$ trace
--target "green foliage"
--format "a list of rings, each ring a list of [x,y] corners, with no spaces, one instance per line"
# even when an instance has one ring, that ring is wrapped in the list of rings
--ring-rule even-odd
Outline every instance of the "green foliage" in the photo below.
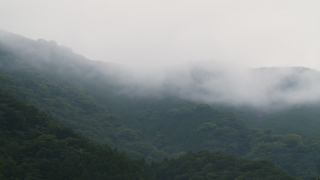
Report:
[[[308,147],[303,144],[302,139],[299,135],[294,135],[292,134],[284,136],[264,134],[257,134],[255,138],[259,143],[255,144],[251,151],[246,157],[251,158],[256,160],[261,159],[265,159],[269,160],[273,162],[287,171],[291,175],[305,179],[309,179],[313,176],[317,176],[317,172],[313,170],[316,166],[315,161],[310,159],[310,157],[315,155],[309,151]]]
[[[121,126],[122,127],[118,128],[118,136],[121,137],[125,138],[128,141],[135,141],[138,137],[138,136],[137,132],[131,129]]]
[[[64,61],[65,59],[72,60],[80,58],[74,55],[69,56],[61,54],[58,50],[53,50],[53,54],[60,56],[61,59],[54,58],[47,61],[42,56],[42,54],[31,54],[23,50],[19,51],[13,50],[5,46],[0,46],[2,50],[0,54],[0,72],[6,75],[0,75],[0,84],[2,90],[13,95],[18,99],[34,105],[38,108],[46,112],[59,123],[66,125],[85,136],[96,142],[103,144],[107,144],[111,146],[115,146],[123,150],[132,147],[131,141],[140,141],[139,132],[133,129],[124,126],[119,117],[113,114],[109,113],[106,106],[97,102],[95,98],[84,89],[83,82],[79,75],[75,75],[72,66]],[[61,72],[61,66],[67,65],[71,69],[66,68],[66,72]],[[12,118],[19,118],[17,114],[8,110],[7,116],[11,112],[11,116],[17,116]],[[84,66],[80,65],[85,72],[92,73]],[[33,44],[31,47],[38,45],[32,41],[25,44]],[[5,126],[17,126],[9,122]],[[88,80],[86,85],[92,87],[88,84]],[[17,125],[22,126],[19,122]]]
[[[108,147],[104,147],[96,145],[79,135],[74,133],[71,129],[64,126],[52,124],[46,114],[38,111],[34,106],[29,106],[21,102],[14,99],[7,94],[0,92],[0,112],[1,116],[0,121],[0,135],[1,139],[0,150],[0,160],[2,164],[0,170],[6,178],[11,179],[100,179],[148,179],[141,170],[132,163],[131,160],[121,153]]]
[[[274,113],[264,114],[263,120],[258,127],[265,128],[270,128],[274,129],[276,133],[284,135],[289,134],[295,134],[299,135],[303,138],[305,143],[310,143],[314,140],[320,140],[320,133],[319,129],[320,125],[320,118],[319,104],[313,104],[309,105],[299,105]]]
[[[210,123],[205,123],[200,126],[197,130],[197,131],[202,132],[209,132],[214,130],[217,125],[213,123],[208,122]]]
[[[199,104],[195,106],[195,110],[198,111],[202,112],[200,111],[206,111],[212,108],[207,104]]]
[[[289,135],[285,135],[282,139],[282,142],[286,144],[289,147],[293,148],[297,146],[298,145],[303,145],[303,142],[301,136],[294,134],[287,134]]]
[[[166,140],[166,136],[162,134],[158,133],[160,134],[157,134],[153,140],[153,142],[154,146],[158,148],[159,149],[161,149],[167,145]]]
[[[121,153],[108,147],[104,147],[93,144],[81,136],[76,134],[69,128],[59,125],[52,124],[46,115],[40,112],[33,106],[28,106],[21,102],[17,101],[7,94],[0,92],[0,101],[1,123],[4,124],[10,120],[13,124],[20,123],[24,126],[1,126],[0,132],[3,142],[0,148],[0,159],[3,164],[0,169],[4,176],[13,179],[149,179],[148,176],[155,180],[168,179],[210,179],[214,178],[227,179],[246,179],[249,177],[253,177],[261,179],[270,179],[272,173],[272,178],[281,179],[294,179],[283,172],[271,163],[266,161],[254,161],[238,159],[231,155],[225,155],[218,153],[210,153],[207,151],[201,151],[197,153],[189,153],[176,159],[166,159],[161,163],[152,162],[149,166],[144,160],[136,160],[134,165],[131,160]],[[136,151],[146,154],[153,152],[155,156],[162,153],[160,151],[156,151],[147,143],[137,143],[135,147]],[[18,118],[13,119],[8,108],[18,114]],[[162,134],[158,134],[156,139],[160,141],[164,138]],[[144,169],[143,172],[138,166]]]
[[[237,158],[232,155],[224,155],[220,153],[210,153],[207,151],[200,151],[197,153],[191,153],[191,152],[176,159],[166,159],[161,163],[151,164],[154,168],[150,170],[148,166],[144,170],[149,173],[149,176],[157,180],[164,180],[171,179],[175,180],[184,179],[203,180],[208,179],[208,180],[215,179],[227,180],[228,179],[262,179],[260,180],[267,179],[265,180],[282,179],[292,180],[297,179],[288,175],[279,168],[274,165],[274,164],[264,160],[259,161],[255,161]]]
[[[244,108],[240,109],[224,108],[237,114],[217,110],[206,104],[196,104],[171,96],[160,98],[143,97],[139,98],[130,95],[121,94],[119,87],[113,84],[122,79],[108,72],[121,67],[109,63],[90,61],[81,56],[74,54],[69,50],[49,42],[29,40],[15,35],[5,35],[5,41],[10,39],[11,45],[6,44],[0,39],[0,86],[3,91],[11,94],[17,99],[35,106],[24,106],[22,102],[7,100],[3,98],[0,104],[1,111],[0,116],[0,153],[6,151],[5,158],[0,159],[4,166],[10,165],[17,175],[25,173],[26,179],[43,178],[41,167],[51,167],[54,171],[65,172],[56,179],[71,176],[67,171],[77,172],[77,168],[83,178],[90,178],[103,179],[106,175],[102,171],[94,175],[90,169],[82,168],[87,166],[90,161],[86,159],[82,164],[68,169],[68,165],[77,164],[76,159],[88,157],[93,154],[95,148],[91,145],[87,148],[87,140],[74,133],[73,129],[96,143],[106,144],[124,151],[128,156],[136,158],[145,157],[147,161],[160,161],[165,157],[177,157],[183,155],[190,150],[194,151],[205,150],[223,153],[231,153],[236,156],[260,160],[265,159],[272,161],[292,175],[306,179],[319,176],[320,136],[319,130],[320,122],[319,105],[301,106],[271,114],[266,114],[255,109]],[[218,177],[225,178],[251,179],[251,174],[239,176],[228,169],[225,174]],[[217,178],[216,173],[209,172],[205,175],[201,174],[193,174],[187,178],[196,179],[212,179]],[[69,126],[50,125],[47,114],[38,112],[37,108],[47,113],[57,123]],[[32,164],[33,159],[26,159],[30,154],[37,159],[37,163]],[[264,129],[253,128],[245,123],[257,126]],[[181,175],[179,179],[186,179],[186,175]],[[205,169],[213,168],[210,164]],[[57,169],[60,165],[66,168]]]

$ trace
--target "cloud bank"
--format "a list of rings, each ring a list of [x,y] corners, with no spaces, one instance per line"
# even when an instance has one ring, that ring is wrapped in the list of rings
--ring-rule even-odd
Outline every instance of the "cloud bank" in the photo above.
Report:
[[[40,39],[36,41],[31,40],[2,31],[0,31],[0,48],[13,52],[26,60],[35,68],[61,76],[70,76],[89,81],[95,81],[112,85],[117,88],[117,93],[127,95],[130,97],[159,97],[174,96],[200,103],[221,104],[235,106],[247,106],[260,109],[274,109],[296,105],[315,103],[320,103],[320,74],[318,71],[302,67],[262,68],[248,68],[238,64],[218,61],[205,61],[191,62],[167,66],[148,66],[140,67],[109,63],[98,61],[91,61],[82,56],[73,53],[71,49],[63,46],[58,46],[56,42]]]
[[[214,61],[204,61],[200,62],[191,62],[174,66],[165,66],[167,67],[149,69],[127,68],[117,72],[119,77],[117,83],[122,85],[122,90],[118,92],[134,96],[175,96],[196,102],[203,102],[211,104],[222,104],[236,106],[248,106],[261,109],[269,109],[320,102],[320,74],[318,71],[300,67],[293,67],[279,68],[275,67],[269,68],[248,68],[233,64]]]

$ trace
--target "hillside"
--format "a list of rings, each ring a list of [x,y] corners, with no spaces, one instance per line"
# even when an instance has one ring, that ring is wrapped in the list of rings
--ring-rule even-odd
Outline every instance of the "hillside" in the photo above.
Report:
[[[153,179],[162,180],[172,179],[175,180],[183,179],[198,180],[208,180],[219,179],[223,180],[232,179],[241,180],[256,179],[267,180],[282,179],[289,180],[298,179],[289,176],[284,173],[278,168],[274,166],[274,164],[264,160],[259,161],[255,161],[243,159],[236,158],[232,155],[224,155],[220,153],[210,153],[207,151],[201,151],[197,153],[189,153],[176,159],[166,159],[161,163],[155,163],[151,164],[151,167],[156,167],[156,171],[149,167],[145,167],[146,172],[152,174]]]
[[[227,104],[210,101],[209,96],[216,97],[224,87],[213,93],[208,89],[204,89],[206,84],[223,80],[229,83],[233,83],[224,72],[213,72],[200,66],[190,67],[192,71],[188,72],[182,68],[179,72],[174,68],[165,72],[175,76],[158,77],[138,75],[127,66],[103,62],[89,60],[82,56],[73,53],[71,49],[58,45],[53,41],[39,40],[35,41],[16,35],[1,31],[0,36],[0,82],[2,91],[12,94],[17,99],[33,105],[46,113],[57,123],[69,126],[77,132],[95,142],[117,148],[133,158],[145,157],[148,162],[154,160],[160,162],[166,157],[179,157],[190,151],[196,152],[202,150],[206,150],[212,152],[231,153],[238,157],[259,160],[268,159],[291,175],[305,179],[320,176],[319,165],[319,134],[316,130],[319,126],[317,118],[317,103],[313,101],[307,105],[303,103],[300,107],[300,113],[287,104],[282,105],[279,111],[270,111],[274,109],[263,109],[262,105],[269,104],[257,104],[257,108],[248,107],[248,104],[234,107]],[[304,68],[292,68],[283,74],[281,69],[254,69],[255,73],[264,72],[256,77],[267,77],[269,70],[274,74],[281,74],[284,80],[274,86],[280,94],[291,91],[290,87],[301,90],[300,81],[310,76],[314,77],[304,85],[313,85],[317,72]],[[230,101],[236,102],[237,94],[233,94]],[[295,79],[285,79],[293,74],[298,77]],[[307,122],[303,129],[299,128],[303,122]],[[279,103],[274,106],[278,106],[283,100],[271,102]],[[225,77],[221,79],[210,79],[213,77]],[[187,73],[186,82],[182,81]],[[150,79],[154,79],[154,83],[150,83]],[[220,100],[224,100],[226,96],[222,96]],[[300,91],[293,90],[293,94]],[[187,81],[190,77],[193,81]],[[195,98],[197,94],[200,98]]]
[[[0,92],[0,125],[0,161],[2,165],[0,171],[5,179],[110,179],[147,179],[143,172],[130,161],[124,154],[110,148],[94,144],[85,138],[73,132],[73,130],[65,126],[53,124],[46,114],[37,110],[34,106],[27,105],[20,101],[16,100],[7,94]]]
[[[1,161],[0,171],[5,179],[114,179],[135,179],[139,180],[151,178],[155,180],[182,177],[202,177],[202,175],[212,178],[219,177],[223,179],[227,179],[231,177],[235,178],[258,177],[264,179],[276,178],[295,179],[289,176],[271,163],[266,161],[254,161],[239,159],[232,156],[206,152],[200,152],[196,154],[189,154],[176,159],[165,160],[161,163],[152,163],[152,165],[145,163],[144,159],[133,161],[115,149],[94,144],[83,137],[75,133],[70,128],[52,123],[52,120],[44,113],[38,111],[35,107],[16,100],[6,93],[0,92],[0,136],[0,163]],[[185,172],[177,172],[173,174],[165,168],[173,163],[182,166],[193,164],[192,171],[185,169]],[[225,166],[221,166],[221,161],[225,162]],[[171,171],[178,166],[170,167]],[[228,174],[224,171],[228,168]],[[192,162],[197,158],[196,163]],[[141,169],[145,168],[145,172]]]

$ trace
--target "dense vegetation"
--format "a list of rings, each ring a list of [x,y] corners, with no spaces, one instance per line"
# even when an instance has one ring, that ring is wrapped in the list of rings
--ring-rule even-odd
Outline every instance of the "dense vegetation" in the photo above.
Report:
[[[168,179],[186,179],[184,178],[201,179],[212,179],[216,178],[225,179],[235,178],[242,179],[247,179],[247,177],[253,177],[261,179],[294,179],[282,171],[273,164],[266,161],[253,161],[236,158],[230,155],[225,155],[203,151],[196,154],[190,153],[177,159],[164,160],[164,162],[148,164],[143,159],[135,161],[136,165],[127,157],[123,153],[119,153],[116,149],[113,150],[109,147],[105,147],[94,144],[80,135],[74,133],[72,129],[64,126],[53,124],[46,114],[37,110],[34,106],[27,105],[20,101],[17,101],[6,93],[0,92],[0,160],[3,164],[0,169],[6,179],[87,179],[121,179],[125,180],[130,179],[149,179],[148,176],[155,180]],[[141,170],[143,167],[147,173]]]
[[[0,92],[0,161],[2,164],[0,170],[4,175],[5,179],[146,179],[144,173],[127,158],[124,154],[110,148],[96,145],[90,142],[86,138],[74,133],[72,129],[64,126],[52,124],[46,114],[37,110],[34,106],[26,106],[23,102],[15,100],[7,94]]]
[[[92,61],[75,54],[68,48],[59,46],[54,42],[41,40],[35,41],[5,32],[0,32],[0,84],[2,91],[9,93],[19,100],[31,104],[45,112],[58,124],[62,124],[67,126],[96,143],[110,146],[126,153],[131,158],[145,158],[147,162],[154,161],[161,162],[164,157],[179,157],[187,159],[199,155],[185,152],[205,150],[212,152],[231,153],[238,157],[259,160],[268,159],[291,175],[307,179],[320,176],[320,144],[318,128],[319,124],[317,106],[306,106],[276,114],[264,114],[251,109],[234,109],[215,106],[215,109],[206,104],[198,104],[170,96],[164,97],[137,97],[119,93],[123,87],[114,81],[121,81],[121,77],[113,73],[114,69],[126,70],[122,66],[108,63]],[[53,135],[43,137],[45,142],[70,143],[68,138],[59,138],[60,133],[72,130],[62,126],[54,126],[45,123],[38,137],[52,133]],[[79,138],[89,144],[87,149],[90,154],[99,153],[114,153],[121,157],[126,159],[122,154],[108,148],[100,147],[88,142],[82,137],[73,133],[72,138]],[[22,137],[27,138],[30,131],[34,131],[33,126],[29,127],[29,123],[24,122],[23,127],[28,129],[19,130],[20,135],[3,134],[14,142],[14,137]],[[13,147],[25,148],[30,146],[19,140]],[[14,163],[22,174],[28,172],[20,166],[19,162]],[[203,153],[209,156],[223,156],[220,154]],[[234,111],[236,115],[224,111],[220,109],[226,109]],[[54,158],[59,158],[61,155],[50,152]],[[156,177],[152,172],[146,169],[150,177]],[[38,166],[28,165],[30,171]],[[233,167],[238,174],[243,170]],[[199,176],[208,177],[202,173],[197,170]],[[223,172],[217,172],[217,176],[222,177]],[[86,149],[78,144],[75,148]],[[83,155],[78,153],[77,158],[81,159]],[[87,170],[91,178],[93,171]],[[10,141],[2,144],[5,148]],[[168,160],[163,165],[170,162],[177,160]],[[4,169],[6,163],[1,161]],[[15,154],[19,158],[20,151]],[[78,163],[82,161],[68,162],[70,163]],[[51,150],[48,146],[44,151]],[[75,150],[76,153],[84,150]],[[230,155],[222,158],[231,158]],[[33,152],[35,157],[38,152]],[[258,161],[260,164],[266,161]],[[225,171],[229,171],[227,166]]]
[[[166,159],[161,163],[155,163],[151,164],[151,169],[149,165],[145,167],[146,171],[152,175],[153,179],[162,180],[181,180],[185,179],[196,180],[214,180],[212,179],[231,180],[235,179],[238,180],[252,180],[250,179],[271,180],[277,179],[286,180],[292,180],[297,178],[290,177],[286,174],[279,168],[274,165],[274,164],[264,160],[258,161],[254,161],[245,159],[241,159],[237,158],[230,154],[226,155],[219,153],[210,153],[207,151],[200,151],[197,153],[189,153],[176,159]]]

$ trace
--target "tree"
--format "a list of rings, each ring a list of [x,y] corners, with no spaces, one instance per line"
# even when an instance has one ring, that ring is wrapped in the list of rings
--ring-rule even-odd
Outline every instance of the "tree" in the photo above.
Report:
[[[196,130],[199,132],[209,132],[214,130],[217,125],[213,123],[209,122],[203,124]]]
[[[302,140],[301,136],[294,134],[289,134],[287,135],[282,138],[282,142],[286,144],[289,147],[294,147],[298,145],[299,144],[303,144],[303,140]]]
[[[4,174],[0,173],[0,177],[4,176],[2,175]],[[1,162],[0,165],[1,167]]]

